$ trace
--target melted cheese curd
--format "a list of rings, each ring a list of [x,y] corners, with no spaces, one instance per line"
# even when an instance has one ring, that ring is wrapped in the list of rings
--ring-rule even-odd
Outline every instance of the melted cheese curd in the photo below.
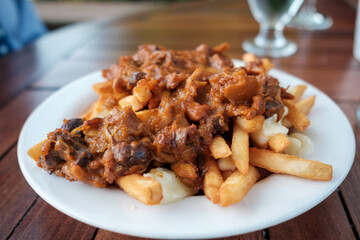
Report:
[[[160,203],[161,204],[167,204],[178,201],[182,199],[192,195],[192,193],[189,187],[188,187],[178,179],[173,171],[163,168],[154,168],[156,169],[151,169],[149,173],[144,174],[144,176],[151,176],[161,184],[163,194],[163,198]]]
[[[290,141],[290,145],[286,148],[285,153],[292,155],[296,155],[302,157],[304,157],[310,154],[314,151],[314,144],[313,140],[309,137],[301,133],[294,132],[289,135],[289,128],[284,126],[285,118],[288,112],[287,107],[284,107],[285,111],[281,119],[277,122],[277,114],[274,114],[272,117],[268,118],[264,121],[263,128],[257,132],[251,133],[251,137],[257,146],[265,149],[268,145],[269,139],[273,136],[280,133],[286,135]]]

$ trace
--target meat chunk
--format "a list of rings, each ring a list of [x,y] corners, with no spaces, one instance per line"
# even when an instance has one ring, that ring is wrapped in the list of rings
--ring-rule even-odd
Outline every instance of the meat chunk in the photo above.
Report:
[[[79,118],[75,118],[68,120],[64,120],[64,122],[62,126],[61,127],[61,128],[66,130],[70,132],[74,129],[82,125],[83,123],[83,119]]]
[[[178,127],[176,123],[175,123],[170,127],[165,128],[156,135],[154,143],[157,149],[157,153],[163,152],[173,154],[178,161],[186,161],[193,162],[196,158],[199,152],[200,148],[200,138],[197,127],[193,124],[187,127]]]
[[[144,138],[139,141],[134,141],[130,143],[125,142],[121,142],[115,145],[112,150],[115,163],[115,174],[118,178],[123,175],[127,175],[133,173],[140,173],[144,172],[149,164],[153,159],[153,149],[151,140],[148,138]]]
[[[41,165],[50,172],[54,172],[60,170],[65,161],[73,163],[82,167],[86,166],[90,160],[92,156],[88,149],[85,141],[80,135],[76,134],[72,134],[68,131],[64,129],[57,129],[56,131],[49,133],[47,141],[43,144],[42,148],[42,152],[41,159],[42,157]]]
[[[138,140],[144,137],[148,137],[152,138],[152,134],[149,125],[140,121],[140,120],[132,110],[131,108],[127,107],[123,109],[114,108],[113,113],[105,117],[104,120],[107,126],[107,130],[110,135],[115,142],[115,143],[122,142],[131,142],[134,140]]]

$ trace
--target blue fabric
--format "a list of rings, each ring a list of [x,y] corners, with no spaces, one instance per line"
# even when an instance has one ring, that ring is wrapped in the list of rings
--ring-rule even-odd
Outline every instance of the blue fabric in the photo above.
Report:
[[[31,42],[40,36],[47,32],[46,27],[37,15],[34,8],[33,9],[32,3],[27,0],[0,0],[0,57],[14,51],[21,49],[25,45]]]

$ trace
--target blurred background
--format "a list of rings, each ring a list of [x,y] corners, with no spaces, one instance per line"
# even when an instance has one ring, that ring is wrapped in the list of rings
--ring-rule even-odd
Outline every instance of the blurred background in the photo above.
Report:
[[[98,18],[125,17],[139,12],[153,9],[163,5],[171,5],[175,3],[190,1],[188,0],[148,0],[144,1],[134,0],[34,0],[33,2],[37,9],[38,13],[45,23],[49,30],[51,30],[73,23]]]

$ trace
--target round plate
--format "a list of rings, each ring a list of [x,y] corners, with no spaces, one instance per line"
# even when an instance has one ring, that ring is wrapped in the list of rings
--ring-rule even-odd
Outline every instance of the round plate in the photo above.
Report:
[[[320,161],[332,165],[334,170],[332,180],[327,182],[310,180],[286,175],[274,174],[256,184],[242,202],[228,207],[223,207],[215,205],[204,196],[193,196],[169,205],[147,206],[139,202],[118,189],[101,189],[79,182],[70,182],[63,178],[51,175],[37,166],[33,160],[27,155],[27,150],[37,143],[46,138],[46,134],[61,126],[63,119],[77,117],[86,110],[97,97],[92,88],[92,84],[103,81],[100,71],[86,76],[62,88],[47,99],[29,116],[22,129],[18,144],[18,156],[19,164],[23,174],[30,185],[44,200],[60,211],[80,221],[96,227],[119,233],[136,236],[154,238],[175,238],[180,239],[211,238],[242,234],[266,228],[284,222],[301,214],[318,204],[331,194],[340,184],[348,173],[353,163],[355,152],[355,138],[351,127],[345,115],[329,97],[319,90],[302,80],[279,70],[274,69],[269,73],[280,80],[282,86],[304,84],[308,86],[304,96],[316,95],[316,103],[308,116],[311,122],[305,133],[315,141],[315,152],[306,158]],[[235,61],[237,66],[241,61]]]

